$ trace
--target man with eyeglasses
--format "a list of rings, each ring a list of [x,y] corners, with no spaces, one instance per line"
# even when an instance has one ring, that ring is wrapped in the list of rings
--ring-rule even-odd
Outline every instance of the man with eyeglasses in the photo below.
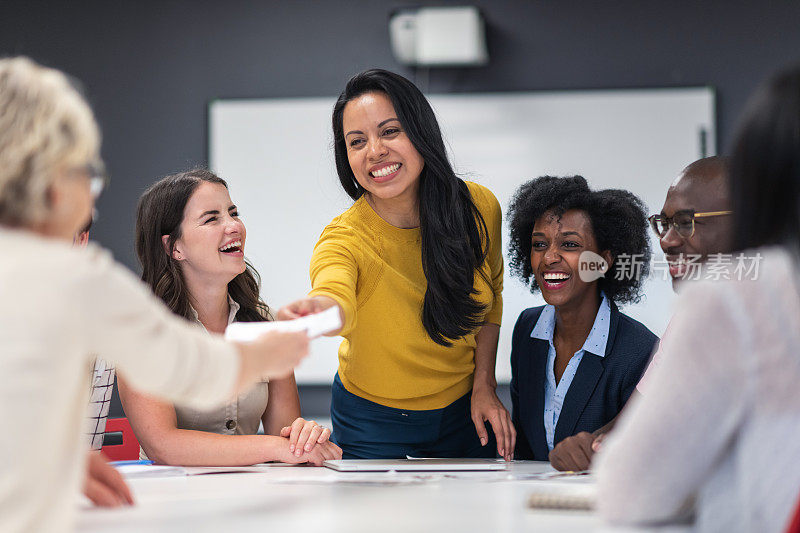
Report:
[[[671,185],[660,213],[649,217],[651,226],[658,236],[660,245],[667,261],[674,291],[678,290],[681,283],[691,278],[691,267],[706,262],[712,255],[730,253],[732,245],[732,214],[729,197],[726,159],[717,155],[695,161],[685,168]],[[549,457],[552,467],[564,471],[578,471],[588,469],[593,455],[599,448],[604,435],[610,431],[616,422],[616,418],[593,433],[582,432],[562,440],[551,451]],[[658,348],[631,398],[646,393],[647,384],[654,369],[658,366],[663,347],[669,340],[669,326],[667,326]]]
[[[674,290],[688,274],[687,265],[693,262],[704,263],[711,254],[730,253],[732,234],[732,220],[724,159],[715,156],[699,160],[689,165],[673,183],[668,191],[666,200],[660,214],[652,215],[649,220],[653,229],[659,237],[661,247],[666,257]]]

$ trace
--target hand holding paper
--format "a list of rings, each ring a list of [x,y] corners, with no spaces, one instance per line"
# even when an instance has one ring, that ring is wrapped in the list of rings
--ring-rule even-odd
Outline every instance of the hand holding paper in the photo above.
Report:
[[[289,376],[302,359],[309,354],[309,338],[304,330],[296,331],[286,331],[273,328],[254,331],[249,331],[247,336],[240,336],[238,340],[230,339],[238,348],[241,356],[240,377],[236,389],[241,392],[248,389],[255,381],[265,378],[270,379],[274,378],[279,379]],[[268,322],[254,324],[269,324]]]
[[[338,307],[331,307],[324,311],[292,320],[263,322],[236,322],[229,325],[225,332],[225,340],[239,342],[251,342],[255,340],[262,334],[268,331],[295,332],[305,331],[310,339],[316,338],[326,333],[339,330],[342,326]]]

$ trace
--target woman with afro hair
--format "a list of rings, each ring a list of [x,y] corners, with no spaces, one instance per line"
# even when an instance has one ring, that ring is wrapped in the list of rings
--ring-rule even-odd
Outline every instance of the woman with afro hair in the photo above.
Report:
[[[527,182],[518,189],[510,205],[510,266],[512,273],[529,285],[532,292],[540,291],[547,305],[527,309],[521,313],[513,330],[511,359],[512,373],[511,390],[513,423],[518,432],[515,459],[548,460],[551,450],[564,438],[577,434],[586,434],[585,445],[572,451],[586,456],[572,458],[574,462],[588,467],[592,441],[591,434],[609,422],[619,413],[634,390],[659,339],[642,324],[619,311],[618,304],[638,302],[643,279],[649,274],[650,252],[644,206],[639,198],[625,190],[591,190],[583,176],[563,177],[544,176]]]

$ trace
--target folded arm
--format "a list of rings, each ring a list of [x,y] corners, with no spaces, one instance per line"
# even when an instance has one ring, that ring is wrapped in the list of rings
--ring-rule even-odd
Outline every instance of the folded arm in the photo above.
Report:
[[[309,462],[313,464],[319,464],[326,459],[340,458],[340,454],[332,443],[324,443],[313,450],[298,457],[290,452],[289,438],[272,435],[223,435],[209,432],[178,429],[175,409],[171,404],[159,401],[142,393],[132,390],[123,379],[118,379],[120,394],[124,409],[144,451],[150,459],[159,464],[190,466],[240,466],[272,461],[295,463]]]

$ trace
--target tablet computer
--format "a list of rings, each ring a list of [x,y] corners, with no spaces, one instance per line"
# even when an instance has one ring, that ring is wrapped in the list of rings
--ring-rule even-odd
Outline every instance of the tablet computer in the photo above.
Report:
[[[460,459],[438,458],[422,458],[420,459],[373,459],[351,460],[327,460],[323,463],[325,467],[344,472],[376,472],[399,471],[498,471],[506,469],[506,462],[501,459]]]

